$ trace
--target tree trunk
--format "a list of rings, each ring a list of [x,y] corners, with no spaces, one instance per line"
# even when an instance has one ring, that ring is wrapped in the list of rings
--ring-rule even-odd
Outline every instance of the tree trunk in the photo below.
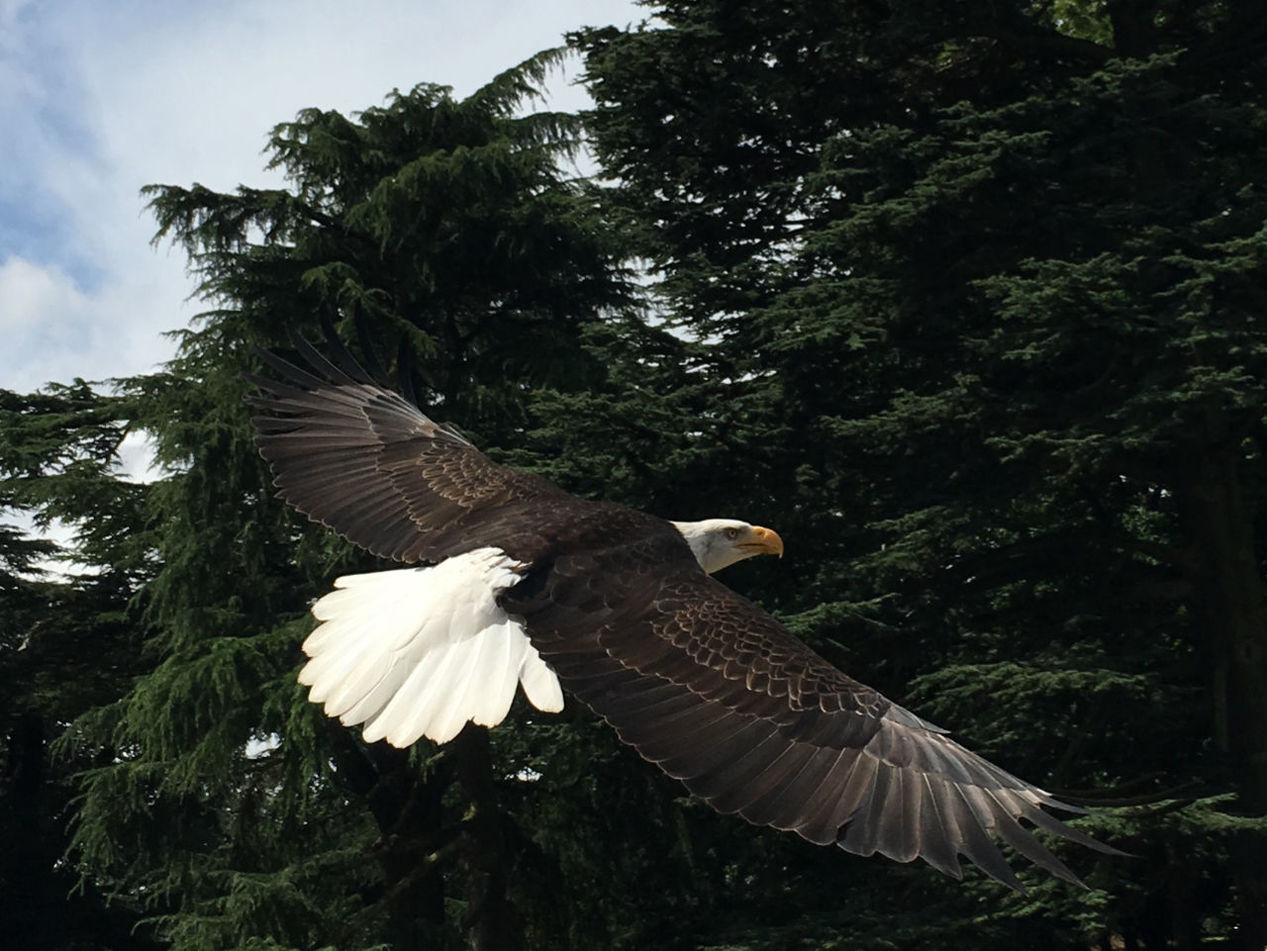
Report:
[[[443,764],[425,777],[409,765],[407,751],[390,748],[383,743],[361,748],[342,727],[332,729],[341,774],[350,790],[364,796],[381,836],[377,856],[386,884],[384,895],[392,944],[402,948],[422,946],[437,941],[444,930],[445,918],[443,869],[427,862],[427,856],[443,846],[444,828],[441,799],[453,776]]]
[[[50,908],[47,899],[56,851],[48,848],[40,810],[40,797],[45,764],[44,725],[40,714],[34,709],[23,712],[8,737],[7,762],[0,789],[7,802],[0,802],[0,807],[8,805],[11,820],[14,825],[12,838],[4,843],[4,853],[0,861],[0,882],[4,883],[5,893],[0,899],[0,908],[4,913],[6,932],[30,935],[31,947],[47,948],[54,942],[47,932],[57,932],[56,923],[39,920]]]
[[[508,876],[508,857],[497,806],[488,733],[487,729],[468,723],[454,742],[456,746],[458,779],[464,794],[468,808],[463,839],[463,864],[466,872],[468,903],[467,914],[468,939],[471,951],[519,951],[524,945],[520,923],[507,894]]]
[[[1240,449],[1235,439],[1214,439],[1191,459],[1184,496],[1185,531],[1204,568],[1195,582],[1201,597],[1211,668],[1211,694],[1216,742],[1235,762],[1242,807],[1255,814],[1267,813],[1267,605],[1253,537],[1253,512],[1243,492],[1239,473]],[[1240,942],[1247,951],[1261,951],[1267,944],[1267,846],[1261,835],[1245,832],[1233,846],[1233,864],[1241,903]],[[1217,437],[1221,427],[1211,427]]]

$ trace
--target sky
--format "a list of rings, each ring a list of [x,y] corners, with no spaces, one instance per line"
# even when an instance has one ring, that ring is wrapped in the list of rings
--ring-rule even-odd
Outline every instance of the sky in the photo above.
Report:
[[[151,242],[156,227],[139,192],[145,184],[204,185],[219,191],[281,184],[279,176],[263,171],[268,130],[309,106],[352,113],[423,81],[451,85],[458,96],[469,94],[497,73],[560,41],[564,32],[582,25],[636,25],[646,14],[630,0],[363,0],[354,4],[332,0],[110,0],[0,0],[0,333],[0,388],[28,393],[50,381],[99,380],[145,372],[173,355],[174,343],[163,332],[182,328],[200,308],[181,248]],[[549,108],[573,108],[587,101],[565,75],[552,82]]]

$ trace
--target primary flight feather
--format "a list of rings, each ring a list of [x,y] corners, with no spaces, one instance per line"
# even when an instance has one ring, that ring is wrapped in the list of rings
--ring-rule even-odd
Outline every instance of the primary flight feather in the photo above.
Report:
[[[301,340],[295,342],[311,372],[266,354],[277,379],[252,378],[264,393],[256,401],[259,450],[273,468],[278,495],[299,511],[376,555],[418,566],[343,578],[312,609],[321,624],[303,645],[310,659],[299,675],[313,699],[348,725],[363,725],[364,737],[406,747],[423,736],[445,743],[469,721],[490,727],[503,720],[518,688],[543,712],[562,709],[560,684],[613,726],[622,740],[716,809],[864,856],[878,852],[903,863],[918,858],[957,878],[961,855],[1013,888],[1020,885],[997,846],[996,838],[1060,878],[1078,881],[1020,821],[1102,851],[1114,851],[1050,815],[1043,806],[1078,811],[957,744],[945,732],[840,672],[757,606],[713,579],[711,572],[756,554],[782,554],[783,542],[772,530],[729,519],[674,523],[622,505],[582,500],[536,476],[496,465],[451,427],[434,422],[403,397],[373,382],[336,343],[335,364]]]

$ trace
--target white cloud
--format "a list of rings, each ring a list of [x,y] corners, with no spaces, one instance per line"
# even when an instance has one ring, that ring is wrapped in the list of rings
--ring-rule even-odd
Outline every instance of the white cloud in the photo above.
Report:
[[[43,268],[18,257],[11,257],[0,264],[0,329],[9,335],[27,333],[44,327],[59,314],[75,314],[83,312],[86,299],[58,268]]]
[[[5,333],[6,347],[0,353],[0,387],[25,393],[51,382],[67,382],[76,377],[95,381],[148,369],[170,356],[171,343],[159,333],[163,315],[146,314],[155,299],[180,298],[184,292],[184,280],[179,270],[166,274],[160,269],[106,282],[87,293],[56,265],[41,266],[15,256],[0,263],[0,329]]]

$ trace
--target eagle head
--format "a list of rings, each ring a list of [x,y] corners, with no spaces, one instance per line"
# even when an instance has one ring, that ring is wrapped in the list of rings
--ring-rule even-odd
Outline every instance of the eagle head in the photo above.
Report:
[[[702,568],[710,574],[744,559],[757,555],[766,554],[782,556],[784,547],[780,536],[771,529],[732,519],[713,518],[694,522],[671,522],[685,539]]]

